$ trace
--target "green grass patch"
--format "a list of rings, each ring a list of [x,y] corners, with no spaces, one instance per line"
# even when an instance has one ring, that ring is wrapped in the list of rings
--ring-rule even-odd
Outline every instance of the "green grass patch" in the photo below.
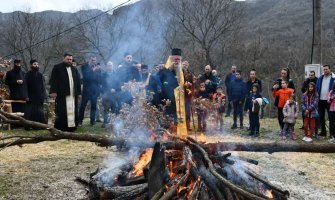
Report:
[[[9,187],[8,183],[9,181],[6,176],[0,176],[0,197],[3,196],[5,196],[9,191]]]

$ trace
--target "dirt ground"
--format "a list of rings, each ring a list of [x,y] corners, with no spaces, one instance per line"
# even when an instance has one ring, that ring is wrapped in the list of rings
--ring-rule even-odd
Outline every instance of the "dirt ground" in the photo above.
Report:
[[[98,166],[103,166],[106,161],[113,162],[114,158],[127,156],[126,152],[119,152],[113,148],[108,149],[99,147],[92,143],[62,140],[54,142],[48,142],[20,147],[10,147],[0,151],[0,199],[32,199],[36,200],[49,199],[87,199],[87,192],[83,186],[74,181],[76,176],[88,179],[90,173],[96,170]],[[255,159],[259,161],[259,166],[251,166],[261,174],[266,176],[270,182],[292,193],[290,199],[300,199],[331,200],[335,199],[335,154],[297,153],[276,153],[232,152],[242,156]],[[206,138],[208,142],[221,141],[249,141],[268,142],[272,141],[285,142],[301,142],[301,130],[298,131],[299,141],[281,141],[278,135],[278,131],[274,131],[277,125],[275,120],[263,120],[262,125],[262,132],[260,138],[252,138],[246,136],[246,130],[237,130],[232,132],[227,125],[224,131],[220,132],[212,132],[207,134]],[[322,138],[317,143],[326,143],[326,139]],[[230,124],[228,119],[226,124]],[[7,133],[1,133],[3,136]],[[199,134],[196,138],[200,138]]]

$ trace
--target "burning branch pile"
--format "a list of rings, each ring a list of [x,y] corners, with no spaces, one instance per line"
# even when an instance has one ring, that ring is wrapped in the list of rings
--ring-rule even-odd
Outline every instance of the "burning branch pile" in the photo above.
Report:
[[[215,199],[219,200],[226,199],[288,199],[289,195],[289,191],[284,191],[273,185],[251,170],[249,166],[242,163],[248,162],[254,164],[258,162],[253,160],[229,155],[229,153],[208,151],[200,144],[191,138],[183,139],[165,132],[169,140],[179,144],[176,148],[165,142],[160,141],[156,141],[154,147],[144,150],[139,158],[138,162],[133,165],[128,163],[119,168],[117,173],[112,176],[108,175],[109,170],[98,171],[92,174],[89,184],[89,199],[150,199],[155,200],[162,199],[166,200],[171,199]]]

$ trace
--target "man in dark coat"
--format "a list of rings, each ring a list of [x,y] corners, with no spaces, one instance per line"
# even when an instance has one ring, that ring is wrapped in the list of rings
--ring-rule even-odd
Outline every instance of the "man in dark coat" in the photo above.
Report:
[[[81,96],[81,91],[80,76],[78,70],[74,67],[72,65],[73,56],[71,54],[65,53],[62,63],[55,65],[52,71],[50,81],[50,97],[56,98],[55,105],[56,103],[55,111],[56,117],[55,124],[55,128],[59,129],[63,131],[74,131],[78,124],[78,100]]]
[[[124,61],[117,67],[120,69],[118,69],[120,77],[122,77],[121,81],[124,83],[135,80],[135,81],[139,82],[142,81],[140,70],[141,70],[141,64],[138,63],[134,61],[132,55],[129,53],[125,53],[124,57]]]
[[[325,114],[327,111],[327,115],[330,116],[329,109],[330,107],[327,100],[328,100],[328,95],[330,91],[332,88],[333,84],[335,84],[335,74],[331,72],[330,65],[326,64],[323,67],[323,75],[322,75],[318,78],[316,86],[319,97],[318,107],[319,119],[320,124],[321,132],[318,136],[327,136],[326,127],[326,121]],[[335,119],[331,119],[329,120],[333,120]]]
[[[246,91],[246,83],[242,80],[241,76],[241,72],[240,70],[236,70],[235,77],[236,75],[236,79],[231,82],[229,89],[229,97],[230,99],[233,103],[233,110],[234,110],[233,114],[233,118],[234,122],[232,127],[230,128],[235,129],[237,128],[237,116],[239,116],[240,120],[240,127],[242,130],[243,126],[243,106],[246,96],[247,92]]]
[[[21,60],[15,58],[14,63],[14,68],[6,73],[5,84],[8,85],[10,92],[10,100],[21,100],[25,101],[27,97],[26,87],[26,83],[24,79],[25,75],[21,68]],[[23,103],[12,103],[12,112],[20,112],[24,113],[25,111],[25,104]]]
[[[152,72],[149,75],[149,82],[147,86],[146,85],[147,95],[148,97],[152,98],[151,100],[151,104],[157,107],[159,106],[161,98],[162,84],[160,80],[159,70],[159,66],[157,65],[156,64],[153,68]]]
[[[119,110],[121,109],[121,103],[120,99],[121,91],[121,83],[118,76],[117,71],[113,65],[113,64],[110,60],[107,64],[106,70],[102,75],[102,102],[104,110],[103,124],[102,127],[105,127],[109,122],[109,111],[110,109],[112,113],[119,114]]]
[[[205,68],[205,73],[198,79],[199,83],[197,84],[205,83],[206,87],[206,92],[210,94],[211,95],[215,93],[216,91],[217,84],[216,80],[217,81],[215,76],[213,76],[212,71],[212,69],[210,65],[206,65]]]
[[[231,102],[231,100],[229,96],[230,91],[229,90],[230,86],[232,81],[236,79],[236,74],[235,76],[236,68],[237,68],[236,65],[232,65],[231,70],[232,71],[228,74],[227,75],[225,79],[226,93],[228,96],[227,110],[226,117],[229,117],[232,109]]]
[[[83,65],[81,71],[82,69],[83,80],[82,78],[83,86],[82,97],[79,110],[79,124],[77,125],[81,126],[84,118],[85,109],[87,105],[88,101],[90,101],[90,124],[93,125],[95,124],[97,105],[97,100],[101,90],[101,70],[98,64],[95,56],[94,56],[90,58],[90,62],[87,63]]]
[[[25,116],[26,119],[42,123],[46,123],[46,119],[43,110],[43,104],[46,97],[46,93],[44,79],[42,73],[39,72],[39,69],[37,60],[32,59],[30,62],[31,66],[31,70],[26,74],[25,79],[27,87],[27,92],[28,96],[27,101]]]

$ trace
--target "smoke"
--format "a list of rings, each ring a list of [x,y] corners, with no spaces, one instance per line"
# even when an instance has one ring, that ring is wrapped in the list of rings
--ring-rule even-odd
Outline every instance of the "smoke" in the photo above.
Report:
[[[88,52],[95,52],[103,55],[99,55],[100,58],[104,57],[104,62],[111,61],[118,65],[122,60],[126,51],[133,55],[134,61],[151,66],[158,63],[162,60],[166,45],[164,35],[167,30],[167,25],[170,21],[169,15],[165,14],[161,3],[158,3],[152,0],[143,0],[120,8],[116,10],[110,15],[106,15],[103,20],[90,23],[85,30],[85,34],[91,38],[90,42],[95,44],[91,46]],[[94,33],[93,30],[95,26],[99,27],[98,33]]]

